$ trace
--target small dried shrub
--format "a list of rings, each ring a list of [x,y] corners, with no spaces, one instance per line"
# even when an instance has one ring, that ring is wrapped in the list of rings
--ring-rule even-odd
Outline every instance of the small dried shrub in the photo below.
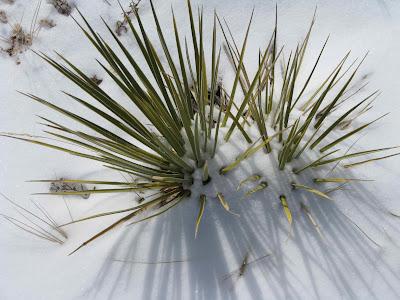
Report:
[[[8,18],[6,12],[4,10],[0,10],[0,22],[5,24],[8,23]]]
[[[41,19],[39,22],[40,29],[41,28],[45,28],[50,29],[56,26],[56,24],[54,20],[50,19]]]
[[[63,15],[68,16],[71,14],[72,10],[72,6],[65,0],[50,0],[50,2],[55,8],[58,12],[59,13]]]

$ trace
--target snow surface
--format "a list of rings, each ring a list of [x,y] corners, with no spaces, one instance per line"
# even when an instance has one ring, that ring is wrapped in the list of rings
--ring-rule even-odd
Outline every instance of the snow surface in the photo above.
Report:
[[[222,192],[232,204],[232,211],[239,213],[239,218],[226,213],[215,199],[209,199],[201,224],[198,238],[194,240],[194,222],[198,209],[198,202],[188,200],[157,219],[113,231],[71,256],[66,255],[82,242],[112,221],[112,216],[66,227],[69,239],[61,246],[42,241],[19,230],[5,220],[1,220],[0,251],[0,299],[384,299],[400,299],[400,219],[390,215],[389,211],[400,215],[399,195],[400,159],[396,158],[354,169],[358,178],[373,178],[377,181],[353,185],[350,190],[334,193],[334,203],[318,199],[318,203],[309,203],[324,236],[320,237],[292,200],[294,221],[292,235],[288,240],[288,226],[275,191],[287,189],[289,179],[273,176],[275,170],[257,154],[241,169],[207,187],[207,193]],[[290,48],[306,33],[316,3],[318,7],[317,23],[311,40],[309,56],[316,55],[328,33],[332,35],[320,69],[323,75],[351,48],[353,59],[371,50],[362,71],[369,75],[370,90],[381,89],[383,93],[369,118],[390,111],[390,115],[374,126],[357,144],[361,149],[400,144],[398,129],[400,117],[398,72],[400,65],[400,4],[395,0],[303,1],[278,1],[280,41]],[[69,221],[69,214],[61,198],[32,196],[31,193],[47,191],[49,185],[29,183],[25,180],[48,178],[123,179],[120,174],[104,169],[100,164],[16,141],[2,138],[0,150],[0,191],[17,202],[31,208],[30,199],[38,200],[61,224]],[[19,56],[20,64],[3,53],[0,58],[0,131],[43,135],[36,115],[43,114],[57,118],[56,114],[18,94],[16,90],[33,93],[76,111],[82,110],[78,104],[71,102],[58,91],[64,90],[84,95],[34,54],[28,51]],[[101,86],[123,101],[127,101],[95,62],[98,55],[71,19],[60,14],[44,1],[39,18],[52,18],[58,25],[51,29],[42,29],[32,48],[48,53],[57,50],[87,71],[105,79]],[[227,19],[237,37],[242,39],[252,8],[256,8],[246,59],[248,69],[255,70],[258,49],[266,44],[272,28],[275,1],[206,0],[192,3],[204,5],[205,23],[210,29],[214,9]],[[76,198],[67,199],[74,219],[135,204],[136,195],[120,195],[92,196],[87,200]],[[97,31],[107,37],[106,30],[99,17],[113,24],[122,17],[116,1],[110,0],[111,6],[101,0],[76,0],[75,2]],[[173,43],[170,8],[172,3],[179,24],[187,24],[185,1],[160,1],[155,3],[169,43]],[[271,188],[243,200],[234,191],[241,180],[257,172],[267,173]],[[22,20],[23,25],[29,27],[36,1],[16,0],[13,6],[0,1],[0,9],[5,10],[13,23]],[[216,178],[218,169],[247,146],[242,144],[223,146],[210,170]],[[239,268],[248,250],[251,260],[267,254],[272,255],[248,266],[244,276],[238,278],[236,273],[226,279],[226,275]],[[234,77],[230,66],[225,59],[220,67],[224,84],[229,87]],[[143,0],[140,13],[145,23],[154,29],[148,2]],[[0,212],[12,216],[18,216],[5,200],[0,202]],[[376,246],[342,215],[349,217],[381,247]],[[138,48],[127,33],[123,38],[134,54]],[[11,27],[0,23],[0,36],[6,37]],[[152,262],[183,261],[163,264],[143,264],[137,262]],[[188,35],[187,25],[181,28]]]

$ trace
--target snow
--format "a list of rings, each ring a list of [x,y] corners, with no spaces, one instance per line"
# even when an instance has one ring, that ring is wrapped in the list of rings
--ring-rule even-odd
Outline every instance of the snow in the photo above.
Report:
[[[387,213],[400,214],[399,195],[400,161],[398,157],[355,169],[352,177],[377,179],[373,182],[353,184],[351,189],[334,193],[334,203],[316,198],[305,199],[303,192],[295,191],[296,198],[287,200],[293,209],[292,234],[279,202],[279,193],[290,193],[291,178],[275,177],[278,169],[259,152],[238,169],[223,177],[218,174],[218,170],[248,146],[240,143],[221,147],[210,169],[213,180],[203,191],[208,198],[198,237],[194,240],[194,224],[198,209],[197,195],[202,188],[199,179],[192,197],[160,217],[128,227],[121,226],[69,257],[71,250],[116,218],[107,217],[65,227],[70,238],[62,245],[51,244],[20,231],[5,220],[1,220],[0,251],[0,299],[315,299],[398,299],[400,295],[400,244],[399,219]],[[326,74],[350,48],[352,58],[363,56],[366,51],[370,52],[362,71],[369,74],[369,91],[380,88],[383,92],[373,111],[364,121],[390,111],[390,115],[372,127],[356,146],[361,149],[384,147],[399,144],[398,130],[400,115],[398,78],[400,42],[400,4],[393,0],[278,1],[280,41],[290,50],[305,33],[317,4],[317,20],[309,51],[309,58],[317,53],[327,35],[331,34],[327,50],[321,63],[321,75]],[[30,194],[48,190],[48,183],[28,183],[27,180],[48,178],[123,179],[120,174],[106,170],[100,164],[14,140],[0,138],[0,191],[18,203],[32,208],[31,199],[40,202],[59,223],[69,222],[69,215],[62,198],[34,196]],[[16,90],[33,93],[76,111],[83,110],[78,104],[70,101],[58,91],[63,90],[79,95],[85,95],[29,50],[19,55],[20,64],[6,54],[0,54],[0,131],[43,135],[36,115],[60,116],[18,94]],[[102,87],[128,105],[128,101],[95,62],[98,55],[71,18],[61,15],[44,0],[38,18],[52,18],[57,25],[50,29],[42,29],[33,43],[33,49],[49,54],[55,49],[87,71],[103,78]],[[249,39],[246,61],[247,69],[254,70],[257,64],[258,49],[266,45],[274,20],[274,1],[218,1],[210,0],[192,3],[204,5],[205,27],[211,29],[213,9],[227,19],[239,41],[243,38],[251,11],[255,6],[255,15]],[[66,197],[74,219],[113,209],[125,208],[135,203],[136,195],[93,195],[88,199]],[[109,37],[100,17],[113,24],[122,17],[116,1],[110,0],[111,6],[101,0],[75,0],[76,4],[94,28],[104,36]],[[171,25],[171,4],[184,34],[188,35],[186,8],[183,1],[159,1],[155,4],[169,44],[174,42]],[[0,1],[0,9],[5,11],[14,24],[21,19],[24,26],[29,27],[36,1],[17,0],[12,5]],[[258,172],[267,175],[268,189],[241,200],[243,192],[235,193],[239,181]],[[325,238],[320,237],[298,206],[297,199],[308,202]],[[271,255],[248,266],[244,276],[225,276],[239,268],[247,252],[251,261],[267,254]],[[235,76],[225,58],[220,66],[224,84],[229,87]],[[140,13],[145,24],[154,29],[148,1],[142,0]],[[222,192],[239,218],[226,212],[214,196],[218,192]],[[6,200],[0,202],[0,213],[19,217]],[[122,38],[135,55],[138,48],[127,33]],[[10,26],[0,23],[0,36],[9,35]],[[379,246],[370,241],[346,216],[366,232]],[[121,1],[126,8],[129,1]],[[149,33],[156,38],[155,30]],[[305,66],[311,67],[312,59]],[[154,264],[148,262],[171,262]]]

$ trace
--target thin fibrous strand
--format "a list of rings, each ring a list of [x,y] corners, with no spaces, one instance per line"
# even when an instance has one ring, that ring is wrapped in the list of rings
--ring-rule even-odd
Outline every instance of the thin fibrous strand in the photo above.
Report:
[[[182,195],[175,198],[169,202],[167,203],[172,203],[171,205],[166,207],[164,210],[160,210],[160,211],[147,217],[137,221],[127,224],[127,226],[133,225],[139,223],[153,218],[161,215],[162,214],[163,214],[169,210],[174,207],[182,201],[185,196],[189,196],[186,194],[182,194]]]
[[[332,174],[334,170],[338,167],[341,162],[341,160],[338,160],[327,173],[325,177],[331,176],[329,175]],[[363,136],[361,136],[353,142],[346,150],[344,153],[344,154],[348,154],[349,153],[352,148],[353,150],[353,148]]]
[[[1,214],[0,215],[15,226],[22,230],[40,238],[43,239],[61,244],[63,243],[61,240],[55,239],[49,236],[43,234],[38,231],[30,226],[14,218]]]
[[[124,209],[111,211],[97,214],[93,215],[83,218],[79,219],[60,225],[59,227],[63,227],[72,224],[97,218],[111,215],[123,213],[133,211],[142,211],[159,203],[164,199],[172,196],[181,193],[182,189],[179,187],[177,187],[166,193],[163,193],[159,196],[153,199],[135,206]],[[159,193],[154,194],[158,196]]]
[[[330,152],[324,155],[308,164],[303,167],[299,168],[294,168],[293,171],[296,174],[298,174],[307,169],[310,168],[314,167],[315,165],[324,159],[324,158],[329,156],[339,151],[339,149],[337,149],[335,150]]]
[[[304,190],[311,193],[319,196],[326,199],[331,200],[333,199],[331,198],[323,192],[308,186],[300,184],[294,183],[290,184],[292,185],[293,189],[299,189]]]
[[[375,241],[363,230],[362,230],[360,226],[356,224],[352,219],[345,214],[343,212],[339,211],[344,217],[360,231],[364,236],[374,244],[380,248],[383,247]]]
[[[230,207],[223,194],[219,192],[217,193],[217,197],[220,203],[225,210],[230,213],[238,217],[240,217],[240,215],[231,211],[230,208]]]
[[[15,222],[19,223],[25,226],[38,233],[53,239],[56,240],[60,241],[60,243],[62,243],[61,239],[60,239],[49,231],[50,230],[47,230],[42,226],[38,224],[21,212],[22,211],[16,210],[18,214],[19,214],[26,220],[30,223],[32,224],[32,226],[28,225],[28,224],[13,218]],[[53,225],[49,225],[49,228],[54,230],[58,232],[59,231],[55,229]]]
[[[347,120],[345,120],[340,123],[339,124],[341,130],[344,130],[350,126],[352,122],[361,116],[369,111],[374,107],[372,104],[374,101],[374,99],[373,99],[363,107],[360,111],[356,113],[354,117],[350,118]]]
[[[327,193],[327,195],[339,190],[343,190],[345,189],[344,187],[349,183],[343,183],[335,187],[327,189],[324,191],[323,191],[326,195]]]
[[[322,114],[318,119],[315,125],[314,126],[315,128],[319,127],[334,107],[337,102],[346,90],[348,86],[356,74],[359,69],[361,65],[364,61],[368,53],[362,58],[362,59],[360,63],[357,66],[351,75],[342,87],[341,89],[335,97],[326,108]]]
[[[300,206],[301,208],[305,213],[310,222],[314,227],[317,232],[320,236],[322,239],[323,237],[322,233],[318,224],[315,220],[312,214],[311,213],[310,208],[307,206],[302,202],[300,202]]]
[[[394,147],[390,147],[374,149],[361,151],[343,155],[341,156],[330,159],[324,160],[320,160],[314,164],[313,165],[312,167],[316,167],[338,161],[338,160],[342,160],[360,156],[362,156],[374,153],[386,151],[394,149],[399,148],[400,146],[396,146]]]
[[[397,154],[393,154],[381,157],[375,158],[370,159],[353,163],[344,165],[343,167],[345,168],[349,168],[365,164],[371,162],[385,159],[396,156],[400,155],[400,153],[395,153]]]
[[[328,177],[326,178],[315,178],[312,180],[316,183],[340,183],[357,182],[374,181],[374,180],[365,179],[351,178],[332,177]]]
[[[378,93],[378,91],[375,91],[375,92],[364,98],[364,99],[348,110],[341,116],[337,119],[336,119],[334,123],[325,130],[315,141],[311,144],[310,149],[312,149],[316,146],[331,132],[344,120],[354,111],[369,99]],[[318,131],[319,127],[315,130]]]
[[[199,201],[200,205],[199,211],[196,219],[195,226],[195,238],[197,238],[200,223],[203,216],[204,211],[206,202],[206,197],[203,193],[200,197]]]
[[[52,227],[51,228],[55,230],[60,234],[66,239],[68,238],[67,234],[61,229],[57,223],[50,215],[45,208],[35,201],[31,200],[33,204],[37,207],[52,225]]]
[[[48,222],[42,218],[22,206],[18,204],[2,193],[0,191],[0,195],[9,202],[15,207],[16,207],[20,209],[38,220],[51,227],[52,227],[52,224]]]
[[[338,70],[343,64],[344,60],[348,60],[347,59],[350,53],[350,51],[349,51],[342,60],[332,71],[327,77],[319,86],[312,95],[300,108],[301,112],[302,110],[304,116],[308,111],[312,109],[312,108],[315,104],[315,102],[313,103],[314,98],[319,94],[324,87],[331,79]],[[343,73],[343,74],[339,76],[336,80],[334,80],[331,87],[333,88],[341,79],[353,65],[356,61],[356,59]]]
[[[330,112],[332,113],[335,111],[346,102],[353,97],[362,91],[368,83],[366,83],[360,87],[354,92],[345,98],[337,102],[331,110]],[[328,105],[327,106],[322,109],[321,109],[320,113],[315,117],[319,119],[319,115],[323,113],[327,109]],[[342,96],[343,96],[351,89],[347,89],[343,94]]]
[[[50,228],[54,229],[58,231],[52,223],[51,219],[44,213],[44,216],[49,219],[50,223],[42,218],[35,214],[31,211],[25,208],[13,201],[5,195],[2,193],[0,193],[1,196],[5,199],[12,204],[16,211],[28,221],[39,229],[35,229],[35,228],[20,221],[10,217],[6,216],[5,217],[13,219],[14,221],[22,224],[43,235],[53,237],[53,239],[57,239],[62,242],[61,240],[60,240],[55,236],[46,230],[41,226],[34,222],[24,214],[20,211],[22,211],[26,213],[41,222],[45,224]],[[64,234],[60,232],[60,234],[66,238],[65,234]],[[19,226],[14,223],[13,224],[15,225],[19,227]]]
[[[345,140],[357,133],[360,132],[371,125],[388,115],[390,113],[387,113],[383,115],[370,122],[359,127],[342,136],[337,139],[326,145],[320,149],[320,152],[324,152],[329,149],[340,143]]]
[[[150,265],[167,264],[179,263],[183,263],[189,261],[186,259],[179,260],[163,261],[154,261],[150,262],[146,261],[139,261],[127,260],[117,259],[113,259],[114,262],[118,262],[134,264]]]
[[[226,280],[232,276],[236,273],[237,273],[239,277],[243,276],[248,266],[257,262],[263,259],[271,256],[272,254],[270,253],[263,255],[253,260],[249,261],[249,254],[247,253],[244,257],[242,261],[241,266],[237,269],[223,276],[222,280]]]

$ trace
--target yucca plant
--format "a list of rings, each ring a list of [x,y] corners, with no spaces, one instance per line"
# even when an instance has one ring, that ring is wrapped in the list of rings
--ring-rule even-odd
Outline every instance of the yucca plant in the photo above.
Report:
[[[108,168],[131,175],[138,179],[131,182],[92,180],[62,180],[68,183],[92,184],[105,187],[83,191],[66,191],[47,193],[53,195],[73,195],[133,192],[142,191],[151,194],[136,206],[89,216],[73,223],[114,214],[124,214],[124,216],[82,244],[74,252],[125,221],[137,222],[158,216],[191,196],[191,185],[200,180],[205,187],[217,176],[222,180],[226,174],[246,163],[248,158],[259,151],[275,160],[281,171],[295,178],[290,187],[325,199],[332,199],[328,194],[346,184],[361,179],[342,177],[315,177],[309,170],[321,168],[329,164],[337,166],[341,161],[391,150],[396,147],[387,147],[339,154],[338,145],[346,145],[349,140],[381,118],[376,119],[358,127],[347,130],[356,118],[370,110],[379,92],[375,91],[343,110],[339,116],[333,113],[357,97],[361,89],[354,91],[353,81],[365,57],[359,62],[355,61],[346,66],[349,56],[348,52],[315,89],[309,87],[328,41],[326,40],[310,71],[305,78],[301,78],[303,63],[315,18],[315,14],[305,37],[285,60],[277,41],[278,30],[277,19],[267,46],[258,55],[258,69],[251,73],[245,67],[244,58],[252,20],[251,16],[243,43],[238,45],[225,21],[214,14],[211,42],[204,39],[202,9],[195,18],[190,1],[187,2],[191,40],[181,37],[174,15],[172,21],[175,43],[173,51],[167,44],[152,1],[151,8],[162,52],[157,51],[138,13],[135,24],[126,16],[131,33],[145,61],[145,65],[139,65],[136,58],[105,21],[104,23],[119,50],[98,35],[78,10],[84,24],[75,21],[108,65],[98,62],[112,80],[134,104],[143,116],[139,117],[100,87],[77,66],[58,53],[60,62],[43,53],[37,54],[89,95],[91,100],[83,99],[70,93],[66,95],[103,119],[108,125],[103,125],[32,94],[23,94],[81,124],[85,131],[72,129],[45,117],[40,117],[52,137],[89,151],[72,150],[61,145],[13,135],[7,136],[100,162]],[[233,138],[235,143],[248,143],[247,149],[228,165],[220,166],[219,174],[209,174],[209,167],[222,143],[232,143]],[[235,71],[234,80],[228,92],[221,83],[219,69],[222,48],[218,46],[217,31],[222,33],[225,43],[223,47]],[[255,183],[256,187],[246,192],[245,197],[269,187],[267,177],[272,176],[267,168],[264,174],[255,174],[238,183],[238,190],[248,183]],[[291,195],[281,194],[278,200],[290,225],[293,220],[288,201]],[[206,194],[200,193],[200,206],[194,228],[197,236],[207,200]],[[345,169],[399,154],[395,153],[344,164]],[[217,193],[216,197],[226,211],[236,215],[222,193]],[[301,202],[302,209],[320,232],[307,206]],[[327,183],[341,184],[324,192],[320,186]],[[207,61],[205,51],[208,42],[211,43],[211,62]],[[136,216],[146,211],[151,211],[144,219],[135,220]],[[113,133],[109,126],[119,129],[123,135]],[[312,180],[311,185],[300,180],[305,177]],[[254,135],[253,127],[257,128],[258,136]],[[333,138],[341,130],[347,131]],[[291,163],[299,166],[288,168]],[[50,179],[39,182],[55,182]]]

